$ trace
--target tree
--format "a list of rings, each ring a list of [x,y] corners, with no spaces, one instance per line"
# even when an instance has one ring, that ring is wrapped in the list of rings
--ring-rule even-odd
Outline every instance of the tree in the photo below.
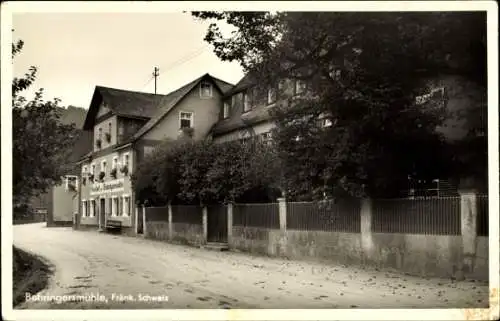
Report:
[[[435,178],[437,174],[446,174],[453,160],[440,153],[446,141],[435,129],[449,116],[443,104],[431,103],[416,107],[414,97],[420,93],[420,80],[438,76],[443,73],[457,73],[478,84],[485,84],[485,15],[481,13],[368,13],[282,12],[275,13],[229,12],[193,12],[193,17],[223,21],[236,27],[238,31],[225,38],[215,22],[210,25],[205,40],[214,46],[214,51],[220,59],[239,62],[259,87],[275,86],[282,79],[305,80],[309,94],[272,112],[277,124],[275,137],[283,167],[287,193],[293,197],[302,195],[308,198],[322,197],[324,193],[345,194],[396,195],[405,185],[409,174],[423,179]],[[327,128],[318,128],[317,121],[320,116],[328,117],[333,125]]]
[[[12,99],[13,133],[13,194],[15,207],[26,205],[30,198],[46,191],[49,187],[61,182],[61,177],[68,167],[67,161],[75,138],[75,129],[73,125],[64,125],[59,122],[60,114],[59,106],[60,100],[43,101],[43,88],[37,91],[34,98],[29,101],[19,94],[34,83],[37,71],[36,67],[31,67],[24,77],[13,79],[12,90],[13,95]],[[13,58],[21,52],[24,44],[21,40],[12,45],[12,54]]]

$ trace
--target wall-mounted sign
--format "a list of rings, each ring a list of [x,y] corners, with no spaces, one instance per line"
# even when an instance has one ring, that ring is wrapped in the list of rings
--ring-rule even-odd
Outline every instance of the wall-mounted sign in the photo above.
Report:
[[[118,180],[107,181],[109,182],[97,183],[93,184],[91,187],[90,195],[99,195],[109,193],[120,192],[124,190],[124,180],[122,179],[116,179]]]

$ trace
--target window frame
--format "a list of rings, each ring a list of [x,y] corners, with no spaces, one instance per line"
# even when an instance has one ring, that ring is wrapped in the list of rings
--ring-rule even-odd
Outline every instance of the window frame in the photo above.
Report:
[[[223,104],[223,119],[226,119],[230,117],[231,103],[232,102],[224,101]]]
[[[86,199],[82,199],[81,203],[82,209],[82,215],[83,217],[87,217],[88,216],[87,209],[87,204],[86,206],[87,201]]]
[[[96,215],[96,203],[95,198],[91,198],[90,200],[89,217],[95,217]]]
[[[101,171],[99,172],[104,172],[105,176],[107,176],[107,162],[106,160],[102,160],[101,163]]]
[[[112,169],[118,169],[118,164],[119,156],[113,156],[112,163]]]
[[[68,191],[69,191],[69,179],[71,178],[75,180],[75,191],[78,191],[78,176],[74,175],[65,175],[64,179],[65,181],[65,190]]]
[[[247,91],[243,92],[243,113],[248,112],[252,110],[252,105],[250,99],[250,94],[249,90],[245,90]]]
[[[294,86],[294,96],[299,96],[305,93],[306,91],[307,85],[305,81],[301,79],[295,79]],[[300,84],[298,83],[302,83],[303,84],[303,88],[298,86]],[[298,88],[302,88],[302,92],[301,90],[299,93]]]
[[[267,89],[267,106],[272,105],[276,103],[278,99],[277,98],[277,89],[273,86],[272,86]],[[274,100],[271,100],[271,92],[274,91]]]
[[[190,111],[179,111],[179,129],[188,128],[194,128],[194,112]],[[182,120],[187,120],[186,118],[182,118],[183,113],[184,114],[189,114],[191,115],[189,121],[190,119],[190,126],[188,127],[182,127]]]
[[[131,199],[129,194],[125,194],[123,195],[122,196],[122,203],[123,201],[122,210],[122,216],[129,217],[131,216],[130,207],[131,207],[130,205]],[[124,199],[128,199],[128,203],[124,201],[126,200]],[[124,205],[127,204],[126,206]],[[126,211],[125,209],[126,207]]]
[[[213,84],[208,81],[201,81],[199,87],[199,94],[201,99],[209,99],[213,97]],[[209,89],[209,94],[208,96],[204,96],[204,91],[203,89],[204,85],[208,85],[207,86],[210,90]]]

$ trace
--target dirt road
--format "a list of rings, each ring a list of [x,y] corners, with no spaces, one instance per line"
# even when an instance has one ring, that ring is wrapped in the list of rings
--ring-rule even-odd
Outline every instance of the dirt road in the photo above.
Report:
[[[357,308],[447,308],[488,307],[488,284],[481,282],[427,279],[380,271],[328,264],[302,262],[263,257],[254,257],[243,253],[217,252],[131,237],[118,236],[90,231],[74,231],[70,228],[46,228],[42,223],[14,226],[14,244],[22,249],[36,253],[50,261],[56,270],[49,287],[34,299],[44,300],[51,296],[66,295],[67,302],[28,301],[19,308],[38,308],[67,309],[98,308],[108,309],[159,308]]]

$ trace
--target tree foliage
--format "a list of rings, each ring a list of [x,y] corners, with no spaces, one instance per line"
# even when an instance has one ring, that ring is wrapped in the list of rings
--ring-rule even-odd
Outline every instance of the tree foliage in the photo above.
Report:
[[[424,13],[411,12],[375,13],[280,12],[276,13],[228,12],[192,12],[199,19],[222,21],[238,29],[226,38],[214,22],[210,26],[204,39],[213,45],[215,54],[222,60],[238,61],[259,87],[275,86],[280,79],[300,79],[307,82],[309,94],[272,111],[278,126],[274,132],[283,168],[284,181],[289,195],[313,198],[329,193],[342,194],[396,195],[405,185],[409,175],[419,178],[428,179],[451,174],[453,158],[441,153],[447,142],[436,129],[450,116],[442,101],[432,102],[422,105],[415,105],[415,96],[422,93],[421,80],[438,77],[444,74],[458,74],[481,86],[485,87],[486,46],[485,15],[481,13],[458,13],[454,12]],[[327,115],[335,125],[319,130],[316,121],[320,115]]]
[[[31,101],[20,95],[23,91],[30,87],[36,79],[37,67],[31,67],[24,77],[13,79],[12,90],[13,95],[12,99],[13,153],[13,187],[14,205],[19,206],[27,203],[30,198],[44,192],[50,187],[60,182],[62,176],[68,167],[67,161],[75,138],[75,129],[73,125],[64,125],[60,123],[60,100],[47,101],[43,100],[43,89],[38,90]],[[13,58],[20,53],[23,47],[23,42],[19,41],[12,45],[12,52]]]
[[[167,140],[157,148],[141,162],[133,176],[133,187],[141,203],[147,200],[153,205],[163,205],[167,202],[189,204],[212,204],[239,201],[245,201],[250,193],[255,201],[272,198],[277,195],[262,195],[279,187],[274,185],[277,167],[276,160],[271,149],[259,142],[251,142],[247,143],[233,142],[218,144],[208,141],[196,141],[192,140],[176,141]],[[255,196],[256,191],[260,191],[260,195]]]

